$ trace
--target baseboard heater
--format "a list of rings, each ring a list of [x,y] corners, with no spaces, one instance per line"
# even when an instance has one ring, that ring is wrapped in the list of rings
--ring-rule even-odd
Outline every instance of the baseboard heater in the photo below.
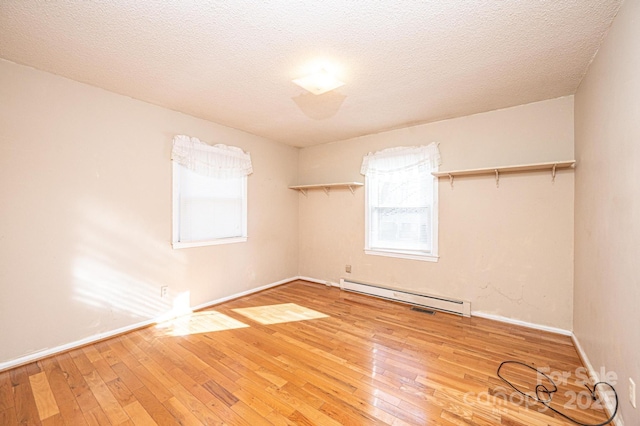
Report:
[[[460,315],[466,317],[470,317],[470,302],[453,299],[405,290],[398,289],[372,284],[340,279],[340,288],[343,290],[363,294],[394,301],[401,302],[421,307]]]

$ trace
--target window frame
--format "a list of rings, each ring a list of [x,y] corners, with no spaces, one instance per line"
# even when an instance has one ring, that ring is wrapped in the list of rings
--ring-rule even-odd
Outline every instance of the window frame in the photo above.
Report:
[[[438,170],[434,168],[427,172],[430,176],[431,182],[433,186],[433,197],[431,207],[431,251],[427,252],[407,249],[372,248],[370,243],[371,235],[371,230],[370,225],[371,219],[370,190],[372,186],[370,181],[371,177],[365,175],[365,246],[364,250],[366,255],[372,255],[406,259],[433,262],[438,262],[439,258],[438,245],[438,179],[430,173]]]
[[[172,160],[172,245],[173,249],[229,244],[245,242],[248,240],[247,226],[248,208],[248,193],[247,189],[248,185],[248,175],[241,176],[242,181],[242,235],[238,236],[203,240],[193,241],[180,241],[180,180],[181,168],[186,167]]]

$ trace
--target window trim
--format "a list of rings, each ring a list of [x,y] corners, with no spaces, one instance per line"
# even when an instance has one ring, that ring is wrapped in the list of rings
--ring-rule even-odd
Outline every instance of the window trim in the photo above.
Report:
[[[369,190],[370,186],[369,181],[370,177],[365,175],[365,244],[364,251],[366,255],[372,255],[421,261],[438,262],[439,258],[438,245],[438,226],[439,222],[438,217],[438,187],[439,183],[437,178],[433,177],[432,181],[433,187],[432,219],[431,222],[432,242],[431,253],[411,250],[400,250],[377,248],[372,248],[369,241],[370,237],[370,226],[369,228],[370,217]]]
[[[388,257],[423,261],[434,262],[438,262],[440,256],[429,254],[417,254],[420,252],[401,251],[397,251],[386,249],[365,249],[365,254],[370,255],[383,256]]]
[[[176,249],[207,246],[216,245],[230,244],[244,242],[248,241],[248,237],[233,237],[229,238],[224,238],[213,240],[208,240],[193,242],[172,242],[172,248]]]
[[[179,239],[180,204],[178,199],[180,186],[180,167],[184,167],[172,159],[172,239],[171,243],[173,249],[178,249],[196,247],[231,244],[245,242],[248,240],[247,226],[248,210],[248,175],[242,176],[243,184],[243,200],[242,211],[243,215],[242,224],[242,236],[229,237],[207,240],[182,242]]]

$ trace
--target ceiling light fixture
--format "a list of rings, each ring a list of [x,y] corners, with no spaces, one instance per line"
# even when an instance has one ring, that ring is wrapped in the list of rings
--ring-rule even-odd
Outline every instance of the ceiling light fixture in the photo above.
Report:
[[[344,85],[345,83],[339,80],[325,69],[323,68],[319,71],[301,78],[292,80],[294,83],[315,95],[319,95],[335,89]]]

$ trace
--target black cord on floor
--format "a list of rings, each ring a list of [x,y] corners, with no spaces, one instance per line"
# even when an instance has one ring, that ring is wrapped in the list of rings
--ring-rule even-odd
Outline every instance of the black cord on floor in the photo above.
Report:
[[[617,393],[612,385],[606,382],[599,382],[594,384],[592,389],[586,383],[585,386],[589,391],[593,400],[597,400],[596,389],[599,385],[606,385],[612,390],[615,396],[615,409],[609,418],[604,422],[596,424],[588,424],[582,423],[550,406],[553,395],[558,389],[556,385],[551,378],[544,373],[534,367],[519,361],[504,361],[499,365],[497,372],[497,376],[501,379],[513,389],[520,394],[534,401],[543,405],[557,414],[581,426],[604,426],[612,422],[617,413],[619,400]],[[507,364],[514,364],[523,366],[545,377],[553,386],[551,390],[542,384],[535,385],[535,397],[524,392],[519,389],[501,375],[501,368]]]

